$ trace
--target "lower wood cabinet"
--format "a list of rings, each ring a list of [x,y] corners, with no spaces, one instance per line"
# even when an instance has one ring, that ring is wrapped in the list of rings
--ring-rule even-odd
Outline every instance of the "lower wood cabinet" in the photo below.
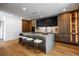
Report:
[[[75,10],[77,11],[67,12],[69,13],[60,14],[58,17],[58,34],[56,34],[56,38],[57,36],[56,41],[68,43],[72,44],[79,45],[79,10]]]
[[[70,38],[69,34],[61,34],[63,35],[62,39],[63,37],[64,42],[70,43]]]
[[[70,38],[69,34],[56,34],[56,41],[67,43],[70,43]]]
[[[56,34],[55,37],[56,41],[61,42],[61,38],[60,34]]]

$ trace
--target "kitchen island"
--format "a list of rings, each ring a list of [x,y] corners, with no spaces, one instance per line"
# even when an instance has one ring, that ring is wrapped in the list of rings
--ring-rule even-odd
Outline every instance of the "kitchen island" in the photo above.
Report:
[[[55,38],[55,33],[41,33],[31,32],[28,32],[24,33],[20,33],[24,35],[22,36],[29,37],[36,39],[40,39],[44,41],[43,42],[41,46],[40,46],[45,53],[51,52],[52,48],[53,50]]]

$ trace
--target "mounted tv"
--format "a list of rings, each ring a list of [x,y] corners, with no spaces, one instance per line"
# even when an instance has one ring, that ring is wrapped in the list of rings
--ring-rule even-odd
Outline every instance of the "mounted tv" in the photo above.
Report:
[[[52,17],[50,17],[42,19],[38,19],[37,22],[37,27],[47,27],[58,26],[58,17],[56,16]]]

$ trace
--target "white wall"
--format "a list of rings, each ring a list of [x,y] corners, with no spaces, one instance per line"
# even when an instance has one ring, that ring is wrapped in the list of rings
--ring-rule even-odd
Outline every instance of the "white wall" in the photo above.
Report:
[[[3,38],[3,22],[4,21],[0,20],[0,40],[4,39]]]
[[[21,20],[13,17],[6,17],[5,26],[5,40],[8,40],[15,39],[21,31],[21,22],[22,24]]]
[[[18,37],[18,35],[22,30],[22,22],[20,21],[22,21],[20,17],[17,17],[13,15],[7,13],[1,12],[0,11],[0,15],[2,15],[4,20],[4,40],[7,41],[8,40],[12,40]]]
[[[0,40],[4,39],[4,21],[2,16],[0,12]]]

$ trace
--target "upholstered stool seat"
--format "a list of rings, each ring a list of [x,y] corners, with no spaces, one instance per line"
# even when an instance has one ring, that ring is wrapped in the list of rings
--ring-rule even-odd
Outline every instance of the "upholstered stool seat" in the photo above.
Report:
[[[34,43],[42,43],[43,41],[44,40],[36,39],[35,38]]]
[[[22,36],[22,39],[27,39],[27,37]]]
[[[22,45],[26,44],[27,37],[21,36],[19,36],[19,43],[22,43]]]
[[[32,41],[34,39],[32,38],[27,38],[27,41]]]
[[[21,38],[22,40],[22,45],[26,44],[27,37],[22,36]]]
[[[19,38],[22,38],[24,36],[19,36]]]

